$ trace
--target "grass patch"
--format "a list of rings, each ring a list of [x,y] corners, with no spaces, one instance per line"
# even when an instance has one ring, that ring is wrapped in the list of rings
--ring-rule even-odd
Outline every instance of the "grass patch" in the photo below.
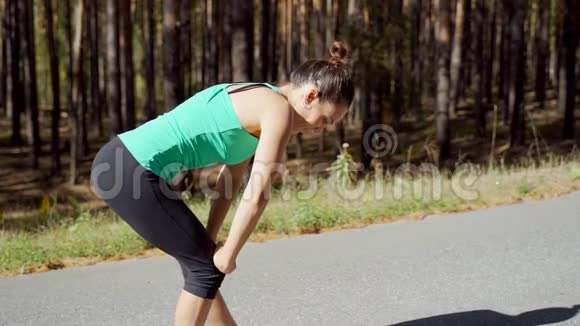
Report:
[[[575,168],[571,173],[571,178],[573,181],[577,181],[580,180],[580,168]]]
[[[67,219],[39,228],[36,232],[22,231],[0,231],[0,272],[16,271],[20,273],[25,273],[39,265],[47,265],[57,268],[64,265],[63,260],[72,258],[89,257],[104,259],[117,256],[136,254],[152,246],[143,240],[125,223],[108,214],[94,214],[92,218],[81,218],[74,221]]]
[[[252,239],[257,240],[306,233],[314,233],[336,228],[397,220],[411,216],[420,217],[430,214],[449,212],[510,203],[524,199],[550,197],[580,189],[580,160],[576,158],[568,161],[554,159],[527,167],[497,168],[485,171],[476,169],[458,170],[451,174],[441,174],[432,170],[387,171],[385,178],[364,178],[350,184],[335,182],[333,178],[316,178],[294,177],[285,185],[276,189],[256,228]],[[67,266],[67,261],[86,258],[106,259],[112,257],[136,255],[152,247],[108,209],[90,210],[78,202],[70,201],[63,210],[50,207],[38,210],[39,217],[20,224],[0,218],[0,274],[14,274],[31,272],[38,266],[46,266],[50,269]],[[205,225],[209,209],[209,201],[205,198],[188,200],[188,205]],[[237,201],[228,214],[219,235],[222,240],[228,235]]]
[[[534,187],[529,183],[525,181],[524,182],[518,185],[517,188],[517,193],[523,196],[530,194],[533,191]]]

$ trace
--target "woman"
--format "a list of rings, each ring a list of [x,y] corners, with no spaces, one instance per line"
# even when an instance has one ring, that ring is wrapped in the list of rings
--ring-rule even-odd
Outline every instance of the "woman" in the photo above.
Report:
[[[266,83],[221,84],[210,87],[196,94],[174,109],[132,130],[119,134],[102,147],[94,159],[91,175],[91,182],[97,194],[145,240],[175,258],[180,264],[185,283],[178,299],[175,314],[175,325],[198,325],[207,320],[213,324],[235,325],[234,321],[218,290],[225,276],[236,268],[236,258],[254,228],[266,205],[273,175],[279,170],[288,140],[294,132],[317,131],[342,119],[346,114],[354,96],[349,67],[345,61],[347,50],[341,43],[335,42],[330,50],[330,60],[314,60],[303,63],[291,75],[290,82],[279,87]],[[224,164],[217,180],[216,190],[220,195],[212,201],[207,225],[205,228],[178,195],[173,186],[180,172],[220,164]],[[235,215],[228,235],[223,245],[216,246],[216,237],[233,199],[230,195],[238,192],[241,179],[253,155],[254,157],[250,177]]]

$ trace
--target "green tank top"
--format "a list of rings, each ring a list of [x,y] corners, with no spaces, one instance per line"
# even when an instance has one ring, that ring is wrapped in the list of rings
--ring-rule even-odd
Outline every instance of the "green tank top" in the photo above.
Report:
[[[131,130],[122,133],[117,135],[130,152],[142,166],[169,182],[181,171],[205,167],[217,164],[237,164],[254,155],[259,139],[244,129],[234,110],[227,88],[235,83],[224,83],[210,87],[197,93],[173,109]],[[263,84],[277,93],[282,94],[279,88],[267,83],[244,83],[251,85]]]

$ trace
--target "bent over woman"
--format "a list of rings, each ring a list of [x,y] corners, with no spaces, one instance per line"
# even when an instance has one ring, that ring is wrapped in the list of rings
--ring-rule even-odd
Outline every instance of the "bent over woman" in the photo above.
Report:
[[[253,230],[267,203],[272,177],[282,162],[287,143],[291,135],[298,132],[318,131],[342,119],[348,111],[354,95],[349,66],[345,60],[348,50],[340,43],[336,41],[330,49],[331,59],[313,60],[303,63],[292,72],[289,82],[277,86],[267,83],[228,83],[215,85],[197,93],[172,110],[133,129],[115,136],[99,150],[94,160],[91,172],[91,183],[98,196],[145,240],[176,259],[183,273],[184,283],[175,311],[175,326],[200,325],[207,321],[213,324],[236,325],[219,291],[225,275],[235,270],[238,255]],[[220,195],[212,203],[205,228],[172,187],[181,172],[210,166],[215,164],[224,164],[217,180],[216,189]],[[238,193],[242,177],[253,155],[254,161],[243,197],[235,213],[229,233],[222,246],[216,246],[217,234],[231,205],[232,198],[225,193]]]

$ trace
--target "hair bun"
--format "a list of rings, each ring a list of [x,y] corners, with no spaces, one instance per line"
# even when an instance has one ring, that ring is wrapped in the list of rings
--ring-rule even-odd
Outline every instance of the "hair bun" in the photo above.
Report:
[[[331,57],[330,62],[332,62],[336,64],[343,63],[346,59],[349,51],[348,50],[346,46],[341,42],[335,41],[330,48],[329,52],[330,52]]]

